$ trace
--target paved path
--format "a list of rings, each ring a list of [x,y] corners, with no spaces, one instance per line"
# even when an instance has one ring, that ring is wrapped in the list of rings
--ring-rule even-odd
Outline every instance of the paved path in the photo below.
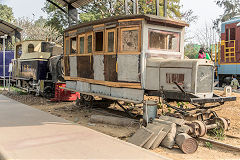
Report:
[[[117,139],[93,130],[79,125],[74,124],[61,118],[57,117],[20,103],[1,95],[0,96],[0,152],[1,156],[0,159],[16,159],[20,160],[27,159],[37,160],[39,159],[43,160],[48,159],[60,160],[67,159],[116,159],[134,159],[138,160],[143,159],[150,160],[167,159],[157,154],[151,152],[141,148]]]

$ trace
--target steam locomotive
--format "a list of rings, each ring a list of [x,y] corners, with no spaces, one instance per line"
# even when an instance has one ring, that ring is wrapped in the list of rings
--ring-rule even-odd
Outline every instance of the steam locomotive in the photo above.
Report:
[[[13,72],[12,79],[14,84],[18,87],[28,91],[28,92],[32,92],[38,95],[42,95],[45,97],[50,98],[54,97],[55,91],[55,83],[59,81],[63,81],[62,53],[62,47],[53,43],[44,41],[37,40],[31,41],[33,40],[24,41],[20,42],[15,45],[15,52],[13,62]]]

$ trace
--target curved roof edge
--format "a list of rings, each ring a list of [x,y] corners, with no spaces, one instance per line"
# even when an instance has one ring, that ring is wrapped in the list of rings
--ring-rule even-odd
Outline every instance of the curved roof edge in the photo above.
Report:
[[[138,15],[125,15],[110,17],[93,21],[82,23],[72,26],[66,29],[65,28],[65,32],[76,29],[80,27],[83,27],[91,25],[96,25],[110,22],[115,21],[126,19],[134,19],[143,18],[147,20],[148,21],[159,23],[169,24],[170,25],[174,25],[180,27],[185,27],[190,25],[186,23],[186,22],[178,20],[176,20],[169,18],[163,17],[152,15],[145,14],[141,15],[137,14]]]

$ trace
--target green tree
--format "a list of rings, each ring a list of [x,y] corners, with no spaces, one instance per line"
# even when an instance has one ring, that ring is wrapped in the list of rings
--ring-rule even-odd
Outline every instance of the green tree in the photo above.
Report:
[[[186,44],[184,50],[185,48],[185,53],[184,51],[185,56],[189,58],[190,59],[196,59],[197,56],[200,48],[201,48],[201,46],[196,44],[191,43],[187,43],[189,44]]]
[[[47,20],[45,24],[47,26],[51,26],[51,27],[56,29],[57,30],[62,33],[64,28],[66,28],[68,25],[68,19],[66,14],[65,14],[60,10],[56,7],[50,3],[49,2],[45,2],[45,6],[41,9],[48,14]],[[62,7],[62,6],[55,1],[58,5]]]
[[[12,22],[14,18],[13,12],[11,7],[9,7],[6,5],[0,4],[0,19],[1,19],[8,22]]]
[[[100,19],[109,17],[114,16],[121,15],[125,14],[124,9],[124,0],[94,0],[87,5],[86,5],[79,8],[79,21],[81,22],[85,22]],[[47,25],[49,25],[59,30],[60,31],[62,31],[64,27],[68,26],[67,23],[67,16],[61,11],[56,7],[48,2],[46,2],[44,7],[43,10],[49,15],[47,21]],[[140,14],[155,14],[156,11],[155,0],[139,0],[139,10]],[[182,16],[182,15],[180,11],[180,0],[168,0],[168,16],[172,18],[176,18],[177,16],[180,20]],[[163,0],[160,0],[160,16],[163,16]],[[129,5],[128,9],[131,14],[133,9],[133,8],[131,0],[129,0]]]
[[[240,1],[238,0],[217,0],[216,3],[218,6],[224,9],[224,13],[217,18],[214,22],[214,28],[218,29],[218,31],[220,31],[219,28],[219,24],[222,22],[224,22],[232,18],[238,14],[240,13]]]

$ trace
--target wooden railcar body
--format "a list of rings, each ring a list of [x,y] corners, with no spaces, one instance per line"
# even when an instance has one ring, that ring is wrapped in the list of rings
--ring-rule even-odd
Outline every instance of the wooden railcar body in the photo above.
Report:
[[[64,56],[66,88],[72,90],[77,91],[83,94],[102,97],[111,99],[122,100],[135,103],[142,103],[146,94],[155,96],[160,95],[161,89],[170,98],[184,100],[188,101],[192,98],[213,98],[213,63],[205,60],[184,60],[184,40],[185,26],[189,26],[184,22],[151,15],[129,15],[109,18],[73,26],[65,30],[64,39]],[[182,91],[174,84],[176,81],[182,90]],[[189,97],[183,92],[188,92],[192,94]]]

